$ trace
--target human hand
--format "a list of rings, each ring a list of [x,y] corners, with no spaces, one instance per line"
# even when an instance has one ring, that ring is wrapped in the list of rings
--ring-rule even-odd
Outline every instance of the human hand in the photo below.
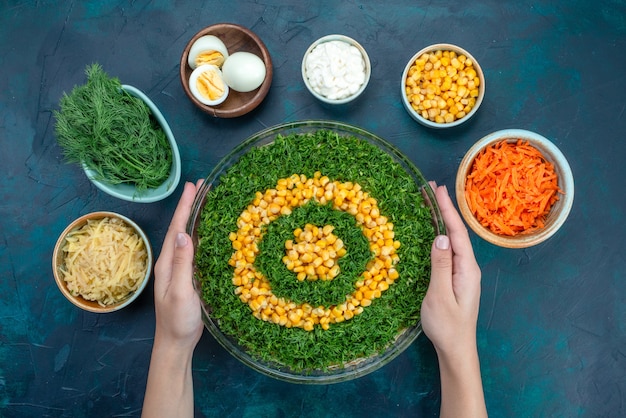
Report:
[[[475,258],[467,230],[452,202],[445,186],[437,187],[436,183],[431,183],[449,236],[442,235],[435,238],[431,252],[432,267],[430,284],[422,304],[421,313],[423,330],[435,347],[438,353],[448,355],[462,355],[464,350],[476,351],[476,326],[479,308],[481,272]]]
[[[196,184],[186,183],[182,194],[165,237],[160,255],[155,265],[155,279],[154,284],[156,325],[154,341],[142,413],[142,417],[193,417],[194,413],[192,367],[193,352],[202,334],[203,329],[200,300],[192,283],[194,249],[190,236],[185,233],[187,219],[190,214],[196,191],[202,182]]]
[[[487,413],[483,391],[476,339],[476,326],[479,308],[481,272],[475,258],[467,230],[452,202],[445,186],[437,187],[435,183],[431,183],[449,236],[441,235],[435,238],[431,252],[431,280],[421,308],[421,317],[423,330],[435,347],[439,362],[441,385],[441,404],[440,417],[471,417],[482,418],[487,417]]]
[[[196,191],[202,182],[196,184],[186,183],[182,194],[165,237],[160,255],[155,265],[155,280],[154,285],[156,320],[155,345],[163,343],[192,353],[199,340],[203,330],[200,300],[192,284],[194,250],[190,236],[185,231]]]

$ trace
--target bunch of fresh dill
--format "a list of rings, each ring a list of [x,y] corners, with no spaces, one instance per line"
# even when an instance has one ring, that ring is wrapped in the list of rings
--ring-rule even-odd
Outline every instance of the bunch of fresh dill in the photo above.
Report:
[[[119,80],[108,76],[99,64],[92,64],[86,68],[87,82],[83,85],[74,87],[70,94],[64,94],[60,101],[60,111],[54,111],[56,122],[55,130],[59,144],[62,148],[67,162],[82,164],[97,173],[97,180],[113,184],[133,184],[139,192],[158,187],[168,178],[172,162],[172,151],[165,133],[152,115],[147,105],[140,99],[132,96],[123,90]]]

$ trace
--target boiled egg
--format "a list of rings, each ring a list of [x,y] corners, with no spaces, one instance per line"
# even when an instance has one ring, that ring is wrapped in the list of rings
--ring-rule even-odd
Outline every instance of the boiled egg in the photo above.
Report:
[[[232,54],[225,60],[222,68],[223,78],[226,83],[232,89],[239,92],[249,92],[258,88],[263,82],[266,76],[266,69],[263,61],[257,55],[247,52],[240,51]]]
[[[206,35],[197,39],[191,46],[188,56],[188,65],[193,69],[201,65],[210,64],[220,68],[229,56],[226,46],[218,37],[211,35]]]
[[[229,86],[224,82],[221,71],[217,66],[208,64],[198,66],[191,74],[189,81],[189,89],[195,98],[205,105],[214,106],[218,105],[225,101],[229,92]]]

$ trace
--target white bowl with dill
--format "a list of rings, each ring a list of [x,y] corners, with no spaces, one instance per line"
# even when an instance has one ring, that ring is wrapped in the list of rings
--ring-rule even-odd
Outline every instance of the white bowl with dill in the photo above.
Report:
[[[56,125],[55,130],[59,144],[62,148],[67,161],[80,164],[88,178],[97,188],[114,197],[135,203],[149,203],[165,199],[175,190],[180,180],[181,166],[179,150],[173,134],[166,120],[157,107],[141,90],[129,85],[122,85],[118,79],[109,77],[98,64],[86,68],[87,83],[74,88],[70,94],[64,94],[60,102],[60,111],[55,111]]]

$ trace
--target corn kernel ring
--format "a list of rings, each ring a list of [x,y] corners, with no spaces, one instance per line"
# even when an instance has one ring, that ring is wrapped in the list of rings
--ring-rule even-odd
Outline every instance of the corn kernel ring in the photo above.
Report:
[[[252,202],[240,215],[237,221],[238,230],[229,236],[234,251],[228,263],[234,268],[233,281],[235,292],[243,303],[247,303],[256,318],[287,327],[299,327],[311,332],[316,324],[327,330],[331,324],[348,320],[359,314],[386,290],[398,277],[395,265],[399,259],[396,250],[401,244],[394,240],[393,225],[381,214],[376,200],[363,190],[360,185],[349,182],[332,181],[317,171],[312,178],[295,174],[288,178],[278,179],[275,189],[267,189],[264,193],[258,192]],[[373,257],[355,285],[355,290],[346,296],[345,302],[327,307],[321,306],[313,307],[306,303],[298,304],[272,294],[270,281],[253,266],[260,249],[258,245],[263,236],[263,227],[283,215],[290,215],[293,209],[304,205],[311,201],[322,205],[331,204],[333,209],[346,212],[354,216],[357,224],[368,241]],[[335,239],[333,249],[337,255],[346,251],[340,240]],[[327,224],[328,235],[332,232],[332,226]]]

